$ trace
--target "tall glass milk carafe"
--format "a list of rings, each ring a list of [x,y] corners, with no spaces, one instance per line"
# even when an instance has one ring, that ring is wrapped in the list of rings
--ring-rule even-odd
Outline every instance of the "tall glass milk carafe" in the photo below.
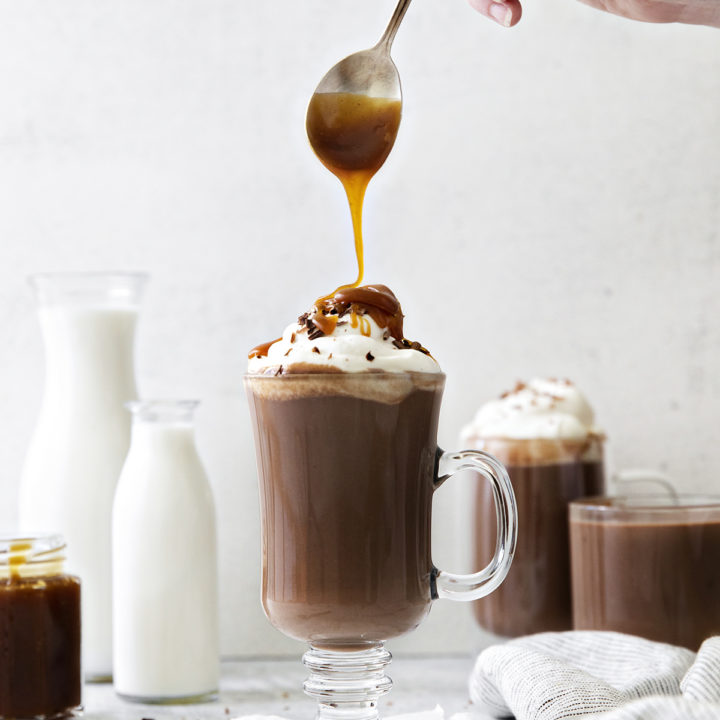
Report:
[[[27,454],[19,495],[19,522],[22,530],[59,532],[67,539],[67,571],[79,576],[83,582],[82,603],[83,665],[87,679],[108,679],[112,673],[111,548],[111,521],[114,490],[130,445],[130,415],[124,404],[137,398],[134,370],[134,340],[139,304],[148,276],[128,273],[58,274],[35,275],[29,279],[36,297],[45,350],[46,365],[44,394],[39,417]]]

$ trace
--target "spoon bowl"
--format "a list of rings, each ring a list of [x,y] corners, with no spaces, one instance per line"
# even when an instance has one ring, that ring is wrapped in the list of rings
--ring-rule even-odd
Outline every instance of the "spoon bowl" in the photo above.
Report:
[[[340,61],[328,71],[316,88],[316,93],[349,93],[400,100],[402,96],[400,78],[398,71],[390,55],[393,41],[406,12],[412,0],[399,0],[392,17],[382,37],[374,47],[353,54]]]
[[[398,100],[402,99],[401,83],[398,71],[390,55],[389,51],[377,45],[370,49],[357,52],[345,58],[332,67],[317,86],[315,93],[350,93]]]

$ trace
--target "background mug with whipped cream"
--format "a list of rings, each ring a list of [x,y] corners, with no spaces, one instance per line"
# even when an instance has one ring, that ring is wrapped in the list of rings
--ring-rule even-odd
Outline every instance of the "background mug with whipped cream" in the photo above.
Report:
[[[481,627],[495,635],[513,637],[537,632],[570,630],[573,626],[571,595],[567,515],[569,502],[580,497],[602,494],[604,489],[603,434],[595,427],[593,410],[585,398],[569,380],[535,379],[526,384],[519,382],[513,390],[482,406],[473,421],[462,432],[466,446],[486,450],[504,463],[511,478],[518,504],[518,542],[514,562],[504,583],[495,593],[474,603],[474,614]],[[474,532],[475,565],[483,566],[491,556],[496,541],[492,496],[487,486],[479,484],[476,492]]]

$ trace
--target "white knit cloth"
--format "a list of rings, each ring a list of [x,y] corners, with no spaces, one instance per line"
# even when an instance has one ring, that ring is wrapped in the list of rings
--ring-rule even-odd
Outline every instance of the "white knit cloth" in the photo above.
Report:
[[[594,720],[720,720],[720,636],[706,640],[697,654],[685,649],[618,633],[577,631],[564,633],[546,633],[520,638],[487,649],[480,654],[470,679],[470,695],[476,710],[495,718],[516,718],[520,720],[578,720],[586,718]]]

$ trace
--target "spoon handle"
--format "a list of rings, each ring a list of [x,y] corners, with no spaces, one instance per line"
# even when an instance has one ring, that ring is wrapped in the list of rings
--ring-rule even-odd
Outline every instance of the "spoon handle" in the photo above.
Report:
[[[411,0],[399,0],[392,17],[384,33],[376,47],[382,48],[385,52],[389,54],[391,46],[401,22],[410,4]]]

